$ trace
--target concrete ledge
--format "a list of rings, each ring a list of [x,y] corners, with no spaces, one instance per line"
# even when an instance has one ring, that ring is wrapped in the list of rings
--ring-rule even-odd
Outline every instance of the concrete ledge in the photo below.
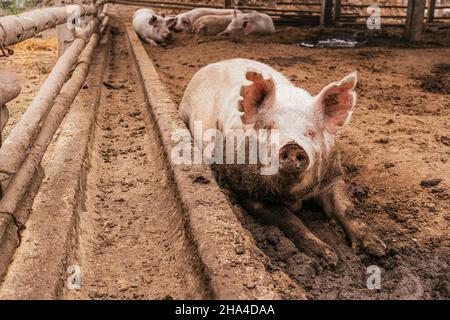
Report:
[[[90,162],[88,158],[95,121],[95,116],[100,96],[99,88],[102,84],[104,71],[108,61],[109,36],[103,38],[96,50],[87,80],[88,89],[81,90],[63,123],[60,135],[46,169],[46,177],[42,184],[33,204],[32,211],[26,225],[27,229],[22,233],[22,244],[18,249],[0,288],[0,299],[54,299],[61,298],[64,282],[67,277],[65,273],[66,262],[74,246],[72,242],[75,237],[80,206],[84,205],[85,175]]]
[[[264,267],[265,257],[257,247],[248,231],[244,229],[232,210],[229,202],[221,191],[214,178],[212,171],[208,165],[181,166],[173,164],[170,157],[171,149],[175,144],[171,139],[171,133],[177,129],[186,128],[174,103],[171,99],[159,77],[158,73],[138,38],[132,29],[127,29],[129,43],[141,78],[153,121],[158,129],[169,171],[173,175],[174,192],[178,197],[183,211],[187,234],[195,246],[213,297],[217,299],[276,299],[280,298],[275,289],[275,285],[271,277]]]

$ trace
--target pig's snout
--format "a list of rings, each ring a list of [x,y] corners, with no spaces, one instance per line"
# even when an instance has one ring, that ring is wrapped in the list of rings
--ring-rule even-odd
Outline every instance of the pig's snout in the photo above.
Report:
[[[291,143],[286,145],[281,148],[279,152],[280,166],[280,170],[288,173],[292,173],[297,172],[299,173],[304,171],[308,166],[309,164],[309,159],[308,155],[305,150],[295,143]]]

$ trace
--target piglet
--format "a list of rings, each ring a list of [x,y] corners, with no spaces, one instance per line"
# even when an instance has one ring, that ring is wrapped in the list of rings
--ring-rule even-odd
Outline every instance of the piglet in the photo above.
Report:
[[[208,15],[198,18],[194,23],[193,28],[193,32],[197,34],[208,35],[216,35],[224,31],[227,27],[231,21],[234,15]]]
[[[239,154],[243,148],[247,152],[247,145],[240,146],[231,141],[229,134],[241,129],[241,135],[250,131],[255,132],[250,136],[258,140],[258,145],[272,145],[270,163],[277,169],[268,173],[261,170],[269,164],[260,162],[239,164],[228,159],[213,165],[218,174],[236,194],[245,208],[251,213],[267,222],[277,226],[301,248],[307,253],[321,257],[329,264],[335,265],[338,259],[334,250],[309,231],[295,214],[301,210],[303,200],[311,199],[317,202],[327,216],[336,219],[348,235],[354,249],[362,248],[372,255],[381,256],[385,254],[386,246],[358,217],[358,213],[353,205],[346,187],[339,155],[335,147],[335,141],[338,133],[349,120],[356,102],[357,72],[352,72],[340,80],[326,85],[317,96],[313,96],[303,89],[296,87],[283,75],[265,64],[247,59],[232,59],[208,65],[197,72],[188,85],[179,108],[196,141],[196,145],[207,147],[207,143],[195,135],[196,125],[204,131],[212,129],[219,133],[227,140],[218,150],[225,145],[223,154]],[[260,135],[265,130],[271,131],[272,135]],[[272,143],[272,137],[278,137],[278,143]],[[247,154],[245,160],[252,156]]]
[[[153,44],[164,43],[171,37],[171,33],[169,29],[167,20],[150,9],[139,9],[134,13],[133,18],[132,24],[134,29],[137,34],[144,42]]]
[[[174,23],[172,29],[177,32],[192,32],[195,21],[201,17],[208,15],[228,15],[233,14],[234,10],[232,9],[225,9],[203,8],[198,8],[176,15],[176,23]]]
[[[270,34],[275,32],[275,28],[271,17],[266,14],[260,13],[255,11],[244,13],[239,13],[235,11],[233,14],[233,19],[221,35],[230,35],[235,36],[239,35],[262,34]]]

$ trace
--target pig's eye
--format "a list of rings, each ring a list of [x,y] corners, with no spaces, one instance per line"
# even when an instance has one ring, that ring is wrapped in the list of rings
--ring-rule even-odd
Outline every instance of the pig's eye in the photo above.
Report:
[[[316,134],[316,132],[312,129],[308,129],[305,133],[305,134],[307,137],[314,138]]]

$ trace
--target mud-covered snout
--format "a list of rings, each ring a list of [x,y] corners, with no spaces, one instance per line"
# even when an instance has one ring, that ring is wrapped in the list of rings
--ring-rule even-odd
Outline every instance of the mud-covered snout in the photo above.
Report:
[[[280,149],[279,153],[279,157],[280,171],[286,173],[300,173],[304,171],[308,167],[309,163],[309,157],[305,150],[301,146],[296,143],[290,143],[285,145]]]
[[[159,33],[154,37],[154,41],[158,43],[159,44],[163,44],[169,41],[172,37],[172,35],[170,31],[164,32],[159,31]]]

